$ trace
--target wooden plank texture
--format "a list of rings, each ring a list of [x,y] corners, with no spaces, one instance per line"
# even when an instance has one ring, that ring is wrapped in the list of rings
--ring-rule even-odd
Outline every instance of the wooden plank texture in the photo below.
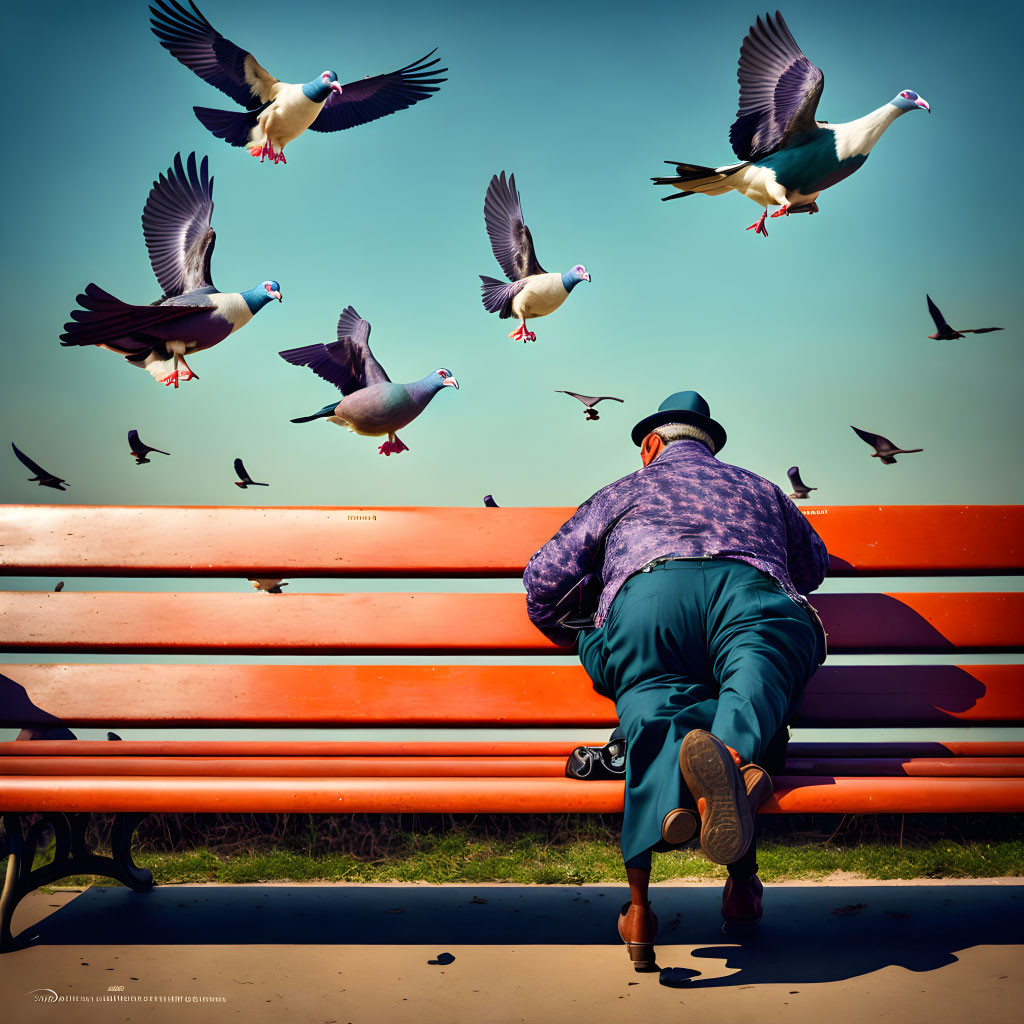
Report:
[[[596,694],[580,665],[547,666],[229,665],[118,664],[0,665],[0,725],[10,727],[66,725],[99,727],[296,726],[452,726],[615,727],[614,703]],[[1024,723],[1024,665],[908,666],[825,666],[810,680],[796,725],[810,727],[899,724],[904,726],[943,723]]]
[[[532,626],[526,614],[524,596],[513,594],[404,594],[372,593],[290,596],[272,599],[252,594],[190,593],[69,593],[1,592],[0,597],[0,650],[16,652],[311,654],[551,654],[561,651]],[[1024,593],[948,593],[870,594],[823,595],[815,599],[827,629],[831,652],[898,652],[1007,651],[1024,647]]]
[[[254,778],[45,776],[40,778],[7,776],[0,791],[0,811],[44,811],[255,812],[402,813],[415,812],[478,813],[575,813],[622,812],[623,783],[543,778],[515,779],[501,778]],[[781,776],[776,779],[776,792],[761,809],[763,813],[915,813],[1024,812],[1024,778],[840,778]]]
[[[553,535],[574,508],[445,508],[411,507],[367,508],[155,507],[0,505],[0,575],[297,577],[302,576],[519,576],[532,553]],[[831,550],[833,574],[1024,573],[1024,506],[989,505],[937,506],[815,506],[802,508]]]

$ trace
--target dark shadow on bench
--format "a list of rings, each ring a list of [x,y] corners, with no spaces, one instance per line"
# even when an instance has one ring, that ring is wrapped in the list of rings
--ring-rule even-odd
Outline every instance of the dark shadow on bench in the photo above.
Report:
[[[433,887],[327,886],[159,887],[143,898],[121,888],[90,889],[28,930],[21,943],[36,946],[72,944],[117,945],[297,944],[428,945],[459,954],[459,945],[495,944],[618,945],[614,922],[626,888],[615,886],[574,887],[470,886]],[[894,965],[915,971],[931,971],[956,961],[956,952],[980,944],[1024,944],[1024,885],[950,885],[906,886],[897,882],[879,886],[790,886],[768,889],[763,934],[743,947],[722,944],[718,886],[656,888],[651,894],[662,925],[657,945],[661,967],[701,968],[700,959],[722,959],[735,973],[726,978],[692,979],[688,986],[722,987],[761,983],[808,983],[851,979]],[[677,947],[697,945],[692,958]],[[630,970],[623,952],[623,975]]]

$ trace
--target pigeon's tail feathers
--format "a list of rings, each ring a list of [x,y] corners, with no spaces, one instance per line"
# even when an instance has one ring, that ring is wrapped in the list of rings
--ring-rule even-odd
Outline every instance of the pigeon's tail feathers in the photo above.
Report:
[[[121,300],[91,282],[75,299],[82,308],[74,310],[70,313],[72,320],[64,325],[64,332],[60,336],[61,346],[68,347],[110,343],[115,350],[127,353],[146,353],[152,346],[131,337],[135,307]]]
[[[652,177],[652,183],[659,185],[669,185],[680,190],[678,195],[666,196],[662,199],[672,199],[694,194],[719,195],[732,190],[736,186],[728,180],[737,172],[746,168],[749,163],[743,163],[714,168],[690,163],[676,163],[676,176]]]
[[[513,282],[501,281],[481,274],[482,302],[486,310],[491,313],[499,313],[499,318],[508,318],[512,316],[512,300],[525,284],[527,279],[523,279]]]
[[[238,112],[197,106],[193,108],[198,119],[215,137],[223,139],[232,146],[241,147],[248,144],[251,130],[255,127],[261,114],[273,100],[255,109]]]
[[[290,419],[294,423],[303,423],[312,421],[321,418],[329,417],[333,415],[338,403],[334,402],[320,409],[316,414]]]

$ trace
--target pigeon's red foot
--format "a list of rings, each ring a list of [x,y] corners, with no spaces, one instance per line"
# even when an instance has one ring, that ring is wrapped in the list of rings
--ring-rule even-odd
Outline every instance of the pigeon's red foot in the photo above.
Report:
[[[747,231],[754,230],[756,234],[760,234],[767,237],[767,231],[765,226],[765,222],[767,215],[767,210],[765,210],[754,224],[751,225],[746,228]]]
[[[387,456],[393,453],[399,453],[410,449],[396,436],[393,442],[389,440],[380,445],[379,450],[379,454]]]
[[[771,217],[774,218],[781,216],[789,216],[790,206],[789,204],[785,204],[777,211],[771,214]]]
[[[282,163],[287,163],[283,153],[275,151],[269,140],[260,145],[253,145],[249,147],[250,156],[259,158],[262,164],[268,157],[273,164]]]

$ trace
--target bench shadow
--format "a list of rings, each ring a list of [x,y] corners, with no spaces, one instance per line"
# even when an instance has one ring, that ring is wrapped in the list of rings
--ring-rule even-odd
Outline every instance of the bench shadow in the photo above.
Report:
[[[619,945],[615,921],[626,891],[621,887],[429,886],[171,886],[138,895],[122,888],[91,888],[19,935],[19,946],[277,944],[429,945],[458,954],[459,945]],[[665,887],[651,893],[661,924],[657,945],[660,965],[689,987],[717,987],[774,982],[822,982],[854,978],[894,965],[917,972],[937,969],[954,962],[958,951],[980,944],[1024,944],[1024,885],[962,885],[904,886],[785,886],[766,891],[766,917],[761,936],[740,946],[722,939],[718,887]],[[689,977],[702,961],[721,961],[712,971],[730,970],[728,977]]]

